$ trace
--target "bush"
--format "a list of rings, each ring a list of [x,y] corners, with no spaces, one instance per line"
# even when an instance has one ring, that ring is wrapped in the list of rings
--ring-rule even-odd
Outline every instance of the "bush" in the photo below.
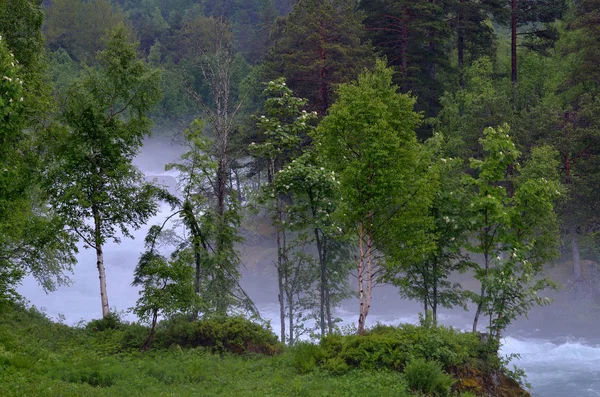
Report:
[[[256,353],[258,354],[273,355],[282,351],[282,345],[278,343],[277,336],[271,331],[243,317],[214,317],[197,321],[189,321],[183,318],[179,318],[161,323],[157,330],[155,338],[155,346],[167,348],[175,344],[186,348],[205,347],[216,353],[223,353],[228,352],[236,354]]]
[[[306,342],[300,342],[293,347],[291,351],[292,358],[291,361],[293,367],[299,372],[303,374],[308,373],[316,369],[319,364],[321,364],[325,357],[325,353],[320,346]]]
[[[100,319],[91,320],[91,321],[87,323],[85,328],[89,330],[96,331],[104,331],[110,329],[119,329],[123,324],[118,314],[111,311],[107,316]]]
[[[406,367],[404,371],[404,379],[411,390],[422,393],[429,396],[436,396],[444,397],[450,395],[451,388],[455,381],[451,376],[444,373],[440,363],[433,361],[427,361],[423,359],[417,359],[410,362]]]
[[[352,335],[329,335],[321,340],[318,360],[314,360],[308,353],[315,352],[314,347],[298,349],[294,354],[298,355],[296,368],[302,372],[309,371],[315,364],[332,373],[342,374],[354,368],[365,370],[383,370],[402,371],[413,359],[421,359],[425,361],[437,361],[445,371],[452,373],[457,368],[469,365],[480,365],[482,360],[487,358],[489,348],[480,342],[477,336],[470,333],[462,333],[451,328],[441,327],[421,327],[410,325],[404,325],[397,327],[379,325],[366,332],[364,336]]]
[[[330,373],[334,375],[342,375],[350,371],[350,367],[342,358],[338,357],[334,357],[326,360],[324,364],[323,363],[323,368]]]

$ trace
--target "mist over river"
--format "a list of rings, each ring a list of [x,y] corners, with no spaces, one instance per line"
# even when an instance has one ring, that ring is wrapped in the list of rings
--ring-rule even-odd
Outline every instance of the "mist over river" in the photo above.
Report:
[[[578,334],[549,337],[540,336],[539,330],[527,328],[527,322],[521,322],[519,328],[509,331],[503,341],[502,353],[506,355],[515,353],[520,355],[520,359],[512,362],[527,372],[527,380],[533,387],[532,396],[549,397],[589,397],[600,396],[600,332],[598,340],[578,338]],[[46,295],[31,277],[27,278],[18,290],[32,305],[41,309],[54,319],[64,318],[65,323],[75,324],[82,320],[87,321],[101,316],[98,275],[95,263],[95,252],[80,247],[77,265],[72,276],[73,285],[61,287],[56,291]],[[134,232],[135,240],[123,238],[120,246],[109,242],[105,246],[105,260],[109,303],[112,310],[123,311],[133,306],[138,298],[138,290],[130,285],[133,278],[133,272],[139,257],[144,248],[143,240],[150,225],[162,222],[171,209],[166,205],[161,205],[159,214],[149,221],[146,227]],[[143,151],[136,160],[136,164],[151,178],[155,178],[170,189],[176,188],[174,174],[164,172],[164,164],[177,160],[183,149],[177,145],[155,139],[146,141]],[[245,270],[241,283],[256,302],[263,318],[270,320],[273,329],[277,329],[279,320],[276,290],[270,278],[252,277],[249,270]],[[374,304],[366,325],[373,325],[378,322],[387,324],[418,323],[418,307],[412,302],[403,301],[386,291],[386,307],[377,306],[377,294],[374,298]],[[472,316],[464,312],[443,312],[440,316],[440,323],[462,329],[469,329]],[[334,314],[342,320],[341,326],[349,326],[357,321],[357,305],[348,301]],[[130,313],[123,313],[127,320],[136,320]],[[271,263],[263,263],[262,267],[269,267]],[[381,296],[384,292],[380,290],[375,292]]]

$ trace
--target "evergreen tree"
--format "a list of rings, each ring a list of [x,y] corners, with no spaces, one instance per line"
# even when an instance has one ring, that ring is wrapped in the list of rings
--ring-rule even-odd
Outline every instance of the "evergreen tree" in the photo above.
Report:
[[[417,109],[425,111],[426,116],[434,115],[439,107],[438,100],[442,88],[438,78],[440,73],[448,70],[449,62],[446,50],[447,43],[450,36],[450,25],[446,19],[447,7],[444,1],[438,0],[429,1],[407,0],[398,1],[378,0],[367,0],[360,3],[367,14],[365,25],[377,50],[387,57],[388,64],[397,68],[399,72],[395,80],[403,92],[412,92],[417,98]]]
[[[125,24],[126,20],[121,9],[113,6],[109,0],[93,0],[89,1],[75,0],[52,0],[52,6],[47,9],[46,37],[48,46],[52,51],[62,47],[75,59],[88,62],[93,61],[97,51],[103,49],[106,42],[107,34],[121,24]]]
[[[450,17],[449,23],[456,36],[457,63],[459,76],[459,84],[463,87],[463,70],[476,60],[483,56],[492,57],[495,55],[496,47],[495,43],[496,37],[490,19],[493,15],[496,20],[502,21],[506,19],[504,4],[503,0],[486,0],[482,1],[460,0],[450,1],[449,8]]]
[[[558,37],[558,30],[552,26],[553,22],[560,18],[565,10],[565,0],[510,0],[509,6],[510,10],[511,50],[511,80],[514,86],[518,81],[518,57],[517,48],[519,44],[518,36],[524,36],[527,38],[520,44],[543,53],[553,46]]]
[[[371,47],[366,43],[363,37],[362,14],[356,10],[356,2],[349,0],[307,0],[296,3],[292,12],[283,22],[267,60],[270,70],[267,75],[275,77],[283,76],[296,94],[300,97],[308,99],[309,110],[315,110],[323,117],[334,100],[334,92],[337,85],[354,79],[362,68],[372,63]]]

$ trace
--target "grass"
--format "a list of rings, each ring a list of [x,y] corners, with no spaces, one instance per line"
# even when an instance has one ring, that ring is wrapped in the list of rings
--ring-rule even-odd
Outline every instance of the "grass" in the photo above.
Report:
[[[191,322],[181,317],[162,322],[157,329],[156,342],[150,351],[143,352],[139,350],[148,332],[147,328],[138,324],[122,323],[116,316],[72,327],[52,322],[37,310],[13,307],[0,315],[0,396],[41,396],[204,396],[266,397],[271,396],[362,396],[394,396],[399,397],[422,396],[476,396],[468,391],[503,397],[525,395],[516,383],[505,376],[497,358],[492,357],[489,348],[481,344],[475,335],[461,333],[450,328],[404,325],[396,327],[376,326],[363,335],[330,335],[317,344],[301,343],[292,348],[283,348],[272,333],[242,318],[230,317],[205,319],[200,322]],[[496,389],[507,391],[498,394],[492,385],[497,383],[494,376],[502,382]]]
[[[383,370],[375,371],[353,370],[339,376],[332,376],[328,371],[317,369],[305,374],[299,373],[292,364],[293,359],[291,350],[277,356],[213,354],[204,348],[182,349],[178,347],[142,353],[133,348],[123,348],[124,335],[129,331],[109,329],[102,331],[67,326],[51,322],[35,310],[18,309],[4,314],[0,320],[0,396],[7,396],[216,396],[411,396],[399,372]]]

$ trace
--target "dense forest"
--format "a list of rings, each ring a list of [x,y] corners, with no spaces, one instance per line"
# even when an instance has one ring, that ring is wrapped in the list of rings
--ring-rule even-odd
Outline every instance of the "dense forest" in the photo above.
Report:
[[[48,293],[69,282],[69,273],[77,266],[76,253],[84,247],[95,251],[103,321],[112,321],[104,258],[107,241],[118,243],[142,227],[149,230],[132,279],[141,296],[132,311],[144,325],[143,350],[149,350],[155,338],[166,347],[163,323],[243,316],[259,319],[261,314],[240,283],[243,262],[239,251],[249,230],[260,228],[276,248],[275,270],[279,309],[278,337],[283,344],[304,346],[298,356],[313,354],[299,340],[326,338],[332,350],[340,330],[334,311],[347,298],[358,298],[356,334],[367,337],[388,334],[365,327],[376,284],[393,284],[401,296],[421,304],[423,326],[436,333],[441,308],[471,308],[473,333],[497,345],[509,326],[536,306],[549,305],[552,289],[566,289],[578,309],[597,313],[600,291],[600,0],[298,0],[0,0],[0,308],[25,316],[17,286],[31,274]],[[166,166],[179,177],[176,191],[150,181],[133,162],[150,135],[177,140],[186,148],[179,161]],[[344,361],[330,352],[325,367]],[[164,221],[149,226],[149,219],[160,213]]]

